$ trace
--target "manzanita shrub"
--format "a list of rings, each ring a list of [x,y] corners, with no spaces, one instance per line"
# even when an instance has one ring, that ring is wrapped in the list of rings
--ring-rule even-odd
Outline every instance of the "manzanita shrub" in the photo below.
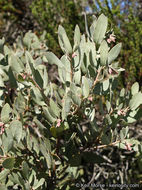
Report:
[[[117,90],[117,78],[124,69],[120,68],[116,60],[121,50],[121,43],[115,45],[111,42],[115,40],[112,30],[108,30],[108,22],[107,17],[102,14],[98,19],[93,16],[93,22],[89,29],[86,21],[86,34],[81,34],[77,24],[74,32],[74,45],[72,46],[63,27],[59,25],[58,32],[59,43],[64,55],[60,58],[48,50],[43,35],[39,39],[34,33],[28,32],[23,38],[19,38],[12,48],[4,44],[4,39],[0,39],[0,92],[1,96],[0,103],[1,110],[0,123],[0,161],[1,165],[0,180],[0,189],[14,189],[33,190],[37,189],[41,190],[48,189],[78,189],[76,182],[89,183],[84,180],[85,172],[84,167],[89,163],[93,164],[107,162],[99,150],[114,146],[123,149],[142,152],[142,144],[137,140],[130,138],[128,124],[136,121],[136,117],[142,103],[142,93],[140,92],[138,83],[133,84],[130,90]],[[56,64],[58,71],[57,84],[50,81],[48,75],[47,64]]]

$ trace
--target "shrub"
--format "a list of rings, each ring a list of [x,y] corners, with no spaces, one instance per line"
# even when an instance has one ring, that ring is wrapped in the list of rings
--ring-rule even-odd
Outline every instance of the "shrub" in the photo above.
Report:
[[[4,44],[4,38],[0,42],[0,87],[1,99],[0,103],[1,109],[1,120],[0,125],[1,129],[0,144],[1,171],[0,175],[1,189],[11,188],[14,189],[77,189],[89,179],[86,175],[91,176],[90,172],[95,164],[109,163],[109,160],[102,151],[110,147],[119,148],[124,150],[141,152],[142,146],[139,141],[130,137],[128,124],[135,121],[142,102],[142,95],[139,89],[139,83],[133,83],[130,91],[123,89],[115,94],[113,93],[116,86],[116,79],[120,72],[124,70],[118,66],[117,58],[120,52],[121,46],[121,42],[113,47],[107,41],[114,40],[112,32],[107,30],[108,19],[102,13],[99,18],[93,17],[93,22],[89,30],[86,22],[86,35],[81,35],[78,25],[76,25],[74,33],[74,46],[72,46],[63,27],[60,25],[58,29],[58,37],[60,46],[64,54],[60,59],[53,53],[49,51],[44,40],[44,35],[39,40],[36,35],[30,32],[25,35],[23,39],[19,38],[18,42],[11,48]],[[46,64],[55,64],[58,68],[58,75],[59,85],[50,82],[48,75]],[[115,181],[111,176],[106,179],[109,184]],[[116,182],[121,182],[121,179],[117,175]],[[85,183],[89,186],[92,181]]]

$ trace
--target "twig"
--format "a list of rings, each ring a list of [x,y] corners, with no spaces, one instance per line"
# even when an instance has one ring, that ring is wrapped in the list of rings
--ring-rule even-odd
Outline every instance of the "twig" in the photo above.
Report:
[[[95,146],[94,149],[98,149],[105,148],[111,146],[113,146],[121,142],[119,139],[118,141],[116,141],[107,145],[103,145]]]
[[[90,151],[94,151],[96,149],[106,148],[112,146],[113,146],[121,142],[119,139],[118,141],[116,141],[107,145],[99,145],[94,147],[83,149],[80,150],[84,152]]]
[[[99,77],[101,72],[104,67],[100,67],[98,70],[98,73],[92,87],[93,89],[95,86],[99,81]]]

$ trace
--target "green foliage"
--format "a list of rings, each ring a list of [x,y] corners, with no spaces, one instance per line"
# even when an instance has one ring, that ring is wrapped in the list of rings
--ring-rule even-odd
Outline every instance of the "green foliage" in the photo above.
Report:
[[[82,1],[80,0],[76,1],[72,0],[57,0],[53,1],[47,0],[34,0],[32,3],[31,7],[32,13],[40,25],[42,29],[43,30],[41,31],[46,30],[46,37],[48,45],[54,53],[55,51],[59,56],[61,53],[60,48],[61,47],[57,46],[58,42],[58,37],[57,39],[56,31],[58,30],[64,33],[62,26],[58,28],[59,23],[60,24],[64,24],[63,25],[67,33],[69,38],[72,39],[72,32],[75,26],[76,22],[82,27],[84,23],[84,21],[81,14],[82,10]],[[59,44],[63,43],[61,49],[65,48],[64,45],[69,45],[69,51],[72,49],[68,43],[68,41],[66,38],[66,34],[64,34],[64,38],[61,40],[59,34]],[[64,44],[62,41],[67,42]]]
[[[74,46],[72,46],[63,27],[59,25],[58,32],[59,43],[64,54],[60,59],[55,54],[48,50],[43,36],[39,38],[34,34],[29,32],[15,44],[13,48],[6,46],[3,41],[1,44],[0,74],[4,85],[0,88],[1,94],[1,119],[0,123],[1,131],[0,142],[1,146],[0,151],[1,165],[0,184],[3,189],[8,188],[19,189],[75,189],[77,182],[84,183],[86,172],[89,173],[89,168],[97,164],[107,164],[109,159],[106,159],[102,150],[114,146],[129,151],[132,149],[140,154],[142,149],[142,143],[130,137],[128,124],[133,122],[137,119],[137,115],[140,110],[140,106],[142,103],[142,94],[137,83],[133,84],[130,91],[123,89],[114,96],[114,90],[116,87],[116,79],[123,69],[119,67],[116,61],[121,47],[120,43],[112,47],[107,41],[107,35],[109,31],[107,25],[107,17],[102,14],[96,21],[97,25],[93,24],[88,31],[87,35],[81,34],[78,26],[75,27],[74,38]],[[47,64],[55,64],[58,68],[58,85],[53,83],[48,79]],[[112,184],[114,178],[107,178],[108,182]],[[91,31],[98,34],[93,39]],[[121,178],[116,178],[119,183]],[[101,23],[104,23],[104,28]],[[12,89],[15,92],[11,93]],[[102,26],[104,31],[102,33]]]
[[[95,3],[89,5],[98,10],[97,11],[100,15],[100,12],[105,14],[108,17],[109,23],[113,29],[114,33],[116,36],[116,42],[120,40],[123,44],[123,51],[121,51],[121,54],[119,58],[120,64],[121,66],[125,68],[125,72],[124,73],[121,77],[121,85],[126,86],[129,88],[132,83],[136,81],[142,82],[142,63],[141,65],[142,59],[142,40],[141,42],[142,36],[142,19],[141,14],[142,16],[141,9],[141,2],[138,0],[132,0],[134,1],[128,0],[125,1],[121,0],[96,0]]]

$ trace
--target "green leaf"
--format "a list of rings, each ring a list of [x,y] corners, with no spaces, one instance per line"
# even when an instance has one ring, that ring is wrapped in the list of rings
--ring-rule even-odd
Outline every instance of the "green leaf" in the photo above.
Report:
[[[63,64],[65,68],[66,69],[62,69],[63,71],[62,72],[66,73],[63,75],[65,75],[64,79],[65,77],[65,81],[67,81],[71,82],[71,63],[65,55],[61,57],[61,61]]]
[[[77,25],[76,24],[74,35],[74,43],[73,52],[76,51],[79,46],[81,37],[80,30],[79,26]]]
[[[50,100],[50,107],[54,114],[58,117],[59,117],[60,111],[60,110],[56,103],[51,99]]]
[[[88,97],[90,89],[89,84],[89,83],[88,79],[84,76],[82,78],[82,89],[83,95],[86,99]]]
[[[121,129],[120,133],[120,137],[121,141],[123,141],[125,137],[123,131]]]
[[[93,15],[94,19],[93,17],[93,21],[90,27],[90,30],[91,38],[94,39],[95,32],[95,28],[97,23],[97,17]]]
[[[93,109],[89,117],[92,123],[93,119],[94,121],[95,115],[95,109]]]
[[[57,65],[58,67],[63,68],[64,67],[62,62],[61,62],[59,58],[58,60],[58,58],[55,54],[51,52],[47,52],[45,55],[48,61],[48,63],[52,65],[53,64]]]
[[[12,53],[12,50],[6,45],[4,45],[4,55],[7,55]]]
[[[110,82],[109,84],[109,79],[108,79],[104,81],[103,84],[103,90],[106,91],[108,90],[109,86]]]
[[[46,104],[44,100],[40,90],[36,87],[33,85],[32,84],[32,88],[31,92],[32,98],[36,103],[37,104],[41,106],[47,105]]]
[[[22,168],[22,173],[25,179],[28,179],[29,177],[29,173],[30,169],[28,165],[25,161],[23,161],[22,166],[23,170]]]
[[[70,111],[71,105],[71,98],[67,95],[65,95],[63,99],[63,103],[62,107],[63,105],[62,112],[62,120],[64,120],[67,116],[68,112]]]
[[[5,39],[3,38],[1,39],[0,40],[0,53],[3,53],[3,48],[5,41]]]
[[[89,54],[89,59],[91,66],[96,67],[97,66],[96,55],[96,46],[94,42],[92,42],[90,43],[89,44],[90,49]]]
[[[103,40],[100,46],[100,57],[101,65],[103,65],[103,66],[107,64],[108,54],[108,45],[106,41],[104,40]]]
[[[43,185],[45,181],[44,177],[43,179],[42,177],[38,182],[37,184],[32,187],[33,189],[33,190],[37,189]]]
[[[7,178],[8,174],[9,174],[9,170],[7,169],[5,169],[1,171],[0,174],[0,181],[2,181]]]
[[[35,68],[35,64],[34,59],[33,59],[31,54],[30,53],[26,51],[26,60],[30,67],[31,72],[33,76],[33,78],[35,81],[40,87],[41,88],[43,88],[43,80],[41,75],[39,71],[38,72],[38,67]]]
[[[49,152],[46,148],[44,144],[40,144],[40,150],[43,155],[46,159],[47,165],[49,169],[52,167],[52,157],[50,153],[49,155]]]
[[[73,82],[75,82],[75,84],[80,84],[81,77],[81,73],[80,68],[79,70],[75,72],[73,78]]]
[[[10,129],[13,136],[17,141],[19,143],[22,137],[22,123],[20,121],[16,120],[14,122],[13,120],[10,124]]]
[[[123,87],[120,92],[120,97],[124,97],[125,95],[125,89]]]
[[[104,133],[101,138],[101,140],[102,144],[103,144],[107,145],[111,143],[111,134],[110,131],[108,135]]]
[[[44,68],[43,81],[43,88],[46,89],[48,85],[48,74],[45,66]]]
[[[2,139],[2,144],[4,148],[4,152],[6,152],[6,153],[12,148],[13,144],[13,136],[11,135],[11,131],[8,129],[5,130],[6,134],[3,134]]]
[[[63,84],[65,84],[66,80],[66,73],[65,69],[58,67],[58,74],[60,79]]]
[[[130,112],[128,118],[127,116],[127,121],[128,123],[132,123],[136,121],[135,116],[136,118],[137,110],[134,110]]]
[[[13,55],[9,56],[9,63],[13,72],[14,70],[16,73],[20,73],[23,72],[24,68],[24,66],[22,62],[21,62],[19,58]]]
[[[137,109],[142,103],[142,93],[140,92],[139,92],[134,95],[133,96],[129,103],[130,109],[133,110]]]
[[[68,96],[66,96],[64,100],[64,108],[66,113],[68,113],[70,111],[71,105],[71,98]]]
[[[43,112],[45,116],[49,122],[54,123],[56,120],[54,117],[53,118],[48,109],[48,107],[43,107]]]
[[[0,184],[0,190],[7,190],[7,187],[4,185]]]
[[[18,87],[17,82],[15,78],[12,70],[10,66],[8,72],[8,73],[10,85],[11,85],[11,88],[17,88]]]
[[[108,56],[108,64],[112,63],[112,61],[114,61],[118,56],[120,52],[122,45],[123,44],[119,43],[116,45],[109,51]]]
[[[10,119],[10,116],[9,115],[11,112],[12,111],[11,108],[7,102],[2,109],[1,114],[1,121],[4,123],[8,123]]]
[[[2,164],[4,168],[8,169],[12,169],[14,166],[15,162],[15,158],[11,158],[13,157],[9,158],[8,158],[4,160]]]
[[[25,109],[25,100],[22,94],[20,93],[22,92],[18,92],[18,98],[17,96],[14,102],[14,105],[17,110],[19,113],[23,113]]]
[[[0,87],[4,87],[5,86],[4,83],[2,76],[0,74]]]
[[[63,133],[64,135],[64,131],[65,131],[69,128],[68,124],[64,125],[66,124],[60,124],[62,125],[58,127],[52,126],[50,129],[51,134],[56,138],[62,135]]]
[[[69,40],[66,33],[65,29],[60,25],[59,24],[58,31],[58,37],[59,43],[61,48],[64,53],[71,54],[72,52],[72,48]]]
[[[94,41],[99,44],[101,43],[105,36],[106,31],[107,29],[108,21],[107,17],[103,14],[101,14],[98,19],[96,25],[94,35]]]
[[[77,95],[73,93],[72,92],[71,97],[74,103],[78,105],[79,107],[81,104],[81,98]]]
[[[108,113],[109,113],[110,109],[111,109],[111,105],[109,101],[107,99],[106,101],[106,105]]]
[[[138,82],[136,82],[132,85],[131,90],[131,94],[134,95],[139,92],[139,86]]]

